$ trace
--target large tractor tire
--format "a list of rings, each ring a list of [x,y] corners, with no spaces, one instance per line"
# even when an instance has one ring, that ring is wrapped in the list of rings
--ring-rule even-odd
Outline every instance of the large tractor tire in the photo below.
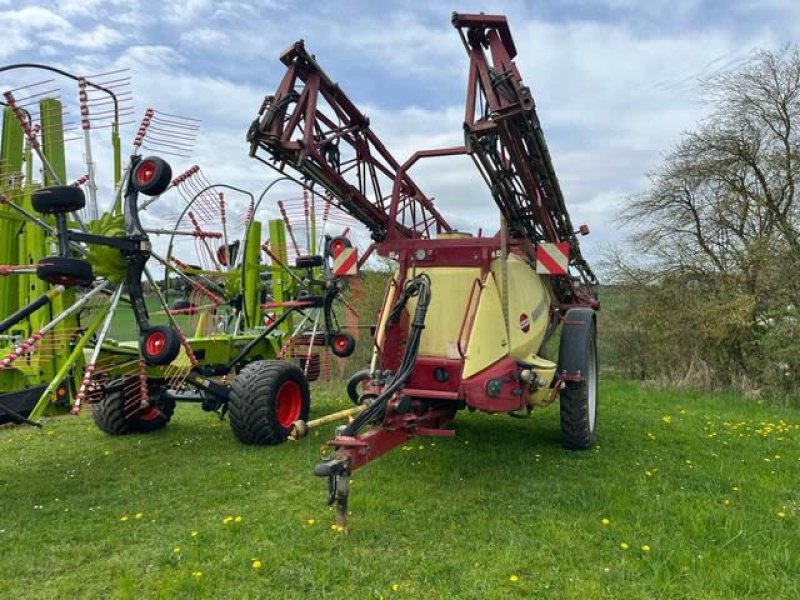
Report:
[[[131,433],[146,433],[163,429],[171,419],[175,409],[175,400],[167,395],[161,385],[152,381],[149,386],[150,405],[146,408],[129,415],[130,409],[126,407],[126,390],[133,386],[138,385],[138,380],[128,378],[113,381],[106,388],[104,396],[100,401],[93,404],[93,418],[98,428],[110,435],[123,435]]]
[[[569,309],[563,319],[559,356],[558,372],[574,376],[580,373],[580,380],[567,380],[560,394],[560,416],[562,443],[566,448],[574,450],[586,450],[591,448],[596,440],[596,427],[599,371],[596,334],[596,322],[593,310],[582,308]]]
[[[228,406],[232,431],[242,443],[256,445],[275,445],[284,442],[291,431],[292,424],[298,420],[307,420],[310,408],[310,393],[308,383],[302,371],[295,365],[287,361],[270,360],[252,362],[242,369],[233,382]]]

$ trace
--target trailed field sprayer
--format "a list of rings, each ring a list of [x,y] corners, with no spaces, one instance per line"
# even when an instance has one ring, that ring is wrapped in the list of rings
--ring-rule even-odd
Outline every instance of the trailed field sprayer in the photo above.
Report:
[[[283,442],[296,420],[307,418],[310,399],[307,382],[323,375],[330,355],[346,357],[354,350],[352,308],[344,297],[346,275],[353,271],[338,256],[355,252],[349,237],[331,234],[344,221],[327,199],[305,189],[302,199],[279,204],[282,218],[269,220],[269,238],[264,241],[259,213],[271,183],[259,197],[226,184],[210,184],[197,165],[174,177],[170,165],[158,156],[141,157],[142,148],[174,154],[185,153],[196,135],[197,121],[148,109],[136,132],[128,164],[122,169],[119,132],[120,120],[131,112],[121,104],[123,95],[109,83],[128,80],[118,73],[87,79],[41,64],[0,67],[0,71],[43,70],[78,82],[81,135],[67,139],[63,105],[51,87],[6,91],[0,169],[0,420],[38,424],[43,412],[61,407],[76,414],[84,404],[91,404],[96,424],[108,434],[155,431],[168,424],[177,401],[194,401],[222,416],[229,412],[232,430],[244,443],[267,444]],[[98,183],[92,151],[92,130],[110,125],[113,185],[101,212],[103,189]],[[65,141],[84,141],[85,174],[68,184]],[[148,215],[148,207],[169,192],[177,214]],[[112,327],[129,320],[137,341],[114,341]],[[299,213],[302,223],[294,227],[288,213]],[[157,281],[153,262],[165,273]],[[167,250],[156,251],[158,236]]]
[[[587,227],[573,228],[542,131],[530,89],[525,86],[513,60],[517,52],[505,16],[454,14],[452,20],[469,58],[463,146],[418,151],[403,163],[396,160],[371,128],[368,120],[324,71],[300,40],[280,57],[287,70],[275,93],[266,97],[248,134],[252,156],[283,174],[291,173],[328,191],[336,206],[368,227],[374,242],[361,261],[372,251],[398,265],[388,283],[375,330],[372,362],[348,386],[358,414],[328,443],[333,451],[314,471],[328,480],[329,502],[336,504],[338,525],[346,525],[349,478],[354,471],[415,436],[450,436],[449,426],[460,409],[520,415],[559,399],[563,445],[573,449],[589,449],[595,441],[598,372],[595,312],[599,307],[595,277],[581,253],[577,235],[589,233]],[[408,173],[419,160],[459,155],[471,157],[500,212],[499,233],[489,237],[456,231]],[[542,348],[557,331],[561,333],[558,362],[542,357]],[[293,435],[298,438],[319,423],[297,422]]]

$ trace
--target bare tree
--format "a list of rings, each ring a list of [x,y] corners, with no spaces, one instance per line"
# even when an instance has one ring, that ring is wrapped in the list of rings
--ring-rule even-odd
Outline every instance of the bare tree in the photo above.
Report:
[[[726,356],[726,360],[746,372],[758,325],[777,310],[793,310],[800,288],[800,191],[796,188],[800,179],[800,48],[791,45],[777,52],[760,51],[740,70],[719,75],[702,83],[712,109],[707,118],[666,155],[663,165],[651,176],[648,190],[631,199],[620,219],[635,229],[629,243],[644,264],[630,265],[618,255],[611,260],[620,281],[648,292],[659,303],[654,312],[640,305],[636,310],[652,319],[657,311],[675,321],[672,331],[665,329],[660,343],[671,336],[678,342],[691,334],[693,347],[706,355]]]

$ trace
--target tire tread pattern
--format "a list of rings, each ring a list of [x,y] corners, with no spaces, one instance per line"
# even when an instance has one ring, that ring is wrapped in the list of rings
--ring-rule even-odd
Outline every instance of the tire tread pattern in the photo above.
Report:
[[[300,419],[307,420],[310,406],[310,396],[308,382],[300,369],[289,361],[270,360],[268,361],[255,361],[247,365],[236,377],[231,387],[231,393],[228,405],[231,427],[235,435],[242,443],[254,445],[276,445],[285,441],[290,431],[278,422],[275,409],[276,393],[284,381],[293,380],[300,385],[303,398]]]
[[[560,393],[560,423],[562,443],[565,448],[572,450],[587,450],[593,447],[596,440],[596,428],[591,427],[588,403],[589,386],[585,379],[584,381],[568,381]],[[563,336],[561,350],[564,354],[569,353],[580,357],[581,371],[586,374],[589,359],[592,354],[590,350],[590,345],[595,345],[594,355],[596,359],[596,326],[593,321],[588,325],[589,329],[587,336]],[[598,374],[596,363],[593,370],[596,378]],[[566,318],[569,319],[569,313]]]

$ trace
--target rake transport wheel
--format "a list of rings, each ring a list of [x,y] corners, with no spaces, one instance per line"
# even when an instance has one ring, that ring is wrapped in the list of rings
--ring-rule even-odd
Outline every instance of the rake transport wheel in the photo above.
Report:
[[[172,362],[176,358],[180,351],[181,345],[181,341],[177,332],[169,326],[159,325],[152,327],[141,334],[140,346],[142,355],[148,365],[166,365]]]
[[[284,442],[287,438],[295,421],[308,419],[310,404],[310,394],[307,380],[302,371],[295,365],[287,361],[270,360],[272,361],[254,361],[241,370],[233,382],[228,406],[232,430],[239,440],[245,444],[264,445],[275,445]]]
[[[37,277],[42,280],[53,285],[76,286],[90,286],[94,280],[94,276],[92,267],[90,263],[82,259],[56,256],[42,258],[37,265],[36,270]]]
[[[86,203],[84,191],[80,187],[64,186],[52,186],[34,191],[31,195],[31,200],[34,210],[43,214],[63,214],[83,209]]]
[[[171,182],[172,174],[170,165],[162,159],[157,157],[152,156],[143,159],[138,163],[134,169],[131,180],[132,184],[137,191],[150,196],[155,196],[160,194],[165,191]]]
[[[598,360],[596,338],[596,325],[593,311],[585,308],[576,308],[568,310],[563,321],[559,357],[558,372],[572,375],[579,372],[581,377],[580,381],[567,381],[560,393],[560,416],[562,443],[566,448],[574,450],[588,450],[594,445],[596,437],[595,431],[598,395]]]
[[[109,435],[122,435],[130,433],[146,433],[163,429],[171,419],[176,405],[174,398],[169,397],[161,384],[157,382],[149,382],[150,403],[146,408],[136,411],[130,407],[126,390],[138,384],[130,378],[112,381],[107,387],[102,399],[92,405],[93,418],[98,428]]]

